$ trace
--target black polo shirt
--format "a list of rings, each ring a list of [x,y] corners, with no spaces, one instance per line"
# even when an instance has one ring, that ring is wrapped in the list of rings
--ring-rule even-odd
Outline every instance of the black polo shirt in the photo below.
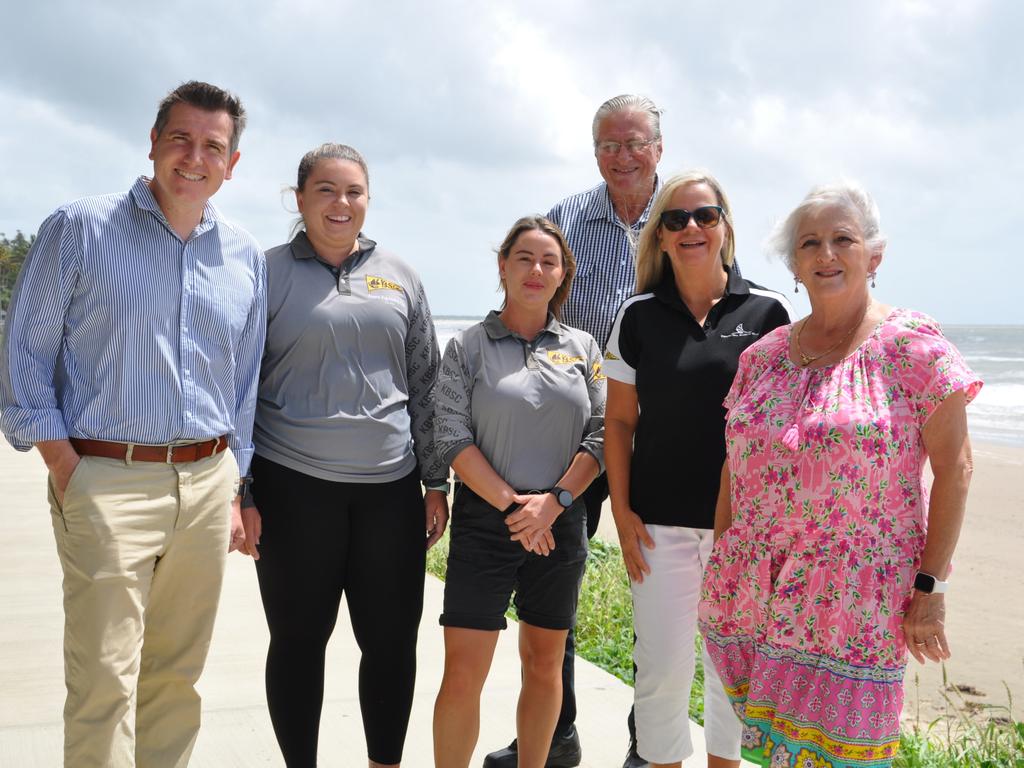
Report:
[[[634,440],[630,479],[630,505],[645,523],[712,529],[725,449],[723,401],[731,385],[741,352],[773,329],[791,322],[792,308],[781,294],[763,288],[729,271],[725,295],[711,310],[702,327],[678,295],[671,269],[666,269],[662,280],[653,292],[636,295],[624,302],[617,313],[605,355],[605,372],[609,378],[636,386],[640,412]]]

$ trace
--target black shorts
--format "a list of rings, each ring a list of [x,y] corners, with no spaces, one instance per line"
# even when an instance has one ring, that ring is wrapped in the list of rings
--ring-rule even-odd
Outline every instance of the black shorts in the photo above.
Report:
[[[451,516],[450,543],[443,607],[440,623],[445,626],[484,630],[499,630],[507,627],[505,615],[512,592],[518,616],[521,621],[538,627],[557,630],[568,629],[574,625],[579,593],[587,555],[587,545],[584,502],[580,498],[559,516],[552,527],[556,547],[546,557],[526,551],[519,542],[510,540],[511,533],[504,521],[505,514],[485,501],[463,484],[456,493]]]

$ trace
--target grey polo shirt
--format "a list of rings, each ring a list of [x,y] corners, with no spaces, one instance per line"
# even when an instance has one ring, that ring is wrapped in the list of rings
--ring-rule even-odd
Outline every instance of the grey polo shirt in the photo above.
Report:
[[[603,469],[603,441],[606,383],[599,346],[590,334],[561,324],[551,316],[547,325],[532,342],[508,330],[495,310],[485,320],[461,332],[450,341],[444,353],[436,390],[435,439],[440,456],[447,465],[466,447],[475,443],[497,473],[517,490],[547,489],[557,484],[579,450],[589,452]]]
[[[438,344],[424,290],[416,273],[394,255],[377,249],[374,241],[359,236],[359,249],[336,270],[318,258],[304,231],[290,242],[267,251],[268,295],[268,330],[260,377],[254,439],[256,454],[300,472],[331,481],[381,483],[401,479],[419,463],[422,479],[443,477],[446,471],[435,454],[433,443],[433,390],[439,362]]]

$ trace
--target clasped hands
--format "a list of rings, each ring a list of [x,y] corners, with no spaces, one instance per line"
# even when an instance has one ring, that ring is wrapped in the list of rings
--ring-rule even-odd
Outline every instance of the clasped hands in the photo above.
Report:
[[[518,542],[528,551],[547,557],[555,547],[555,543],[551,527],[563,509],[553,495],[547,492],[540,494],[513,494],[512,499],[520,507],[505,517],[505,522],[512,534],[511,539]]]

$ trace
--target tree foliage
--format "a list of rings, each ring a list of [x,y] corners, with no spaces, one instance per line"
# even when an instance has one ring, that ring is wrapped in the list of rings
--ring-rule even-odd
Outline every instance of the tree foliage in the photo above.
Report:
[[[18,275],[28,252],[35,240],[35,235],[27,237],[19,230],[13,238],[8,238],[4,233],[0,233],[0,318],[7,309]]]

